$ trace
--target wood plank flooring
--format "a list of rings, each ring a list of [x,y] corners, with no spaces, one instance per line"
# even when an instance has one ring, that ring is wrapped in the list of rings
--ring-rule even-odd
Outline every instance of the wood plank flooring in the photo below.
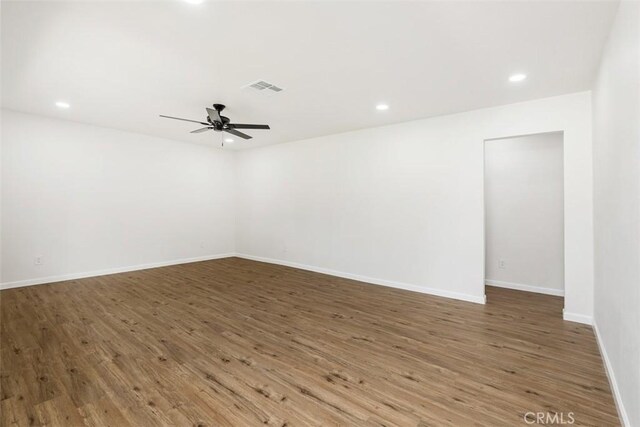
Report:
[[[576,425],[613,426],[620,424],[591,327],[561,320],[562,298],[488,287],[488,302],[485,306],[367,284],[301,270],[233,258],[1,291],[1,425],[114,426],[384,426],[524,426],[523,414],[530,412],[572,413]]]

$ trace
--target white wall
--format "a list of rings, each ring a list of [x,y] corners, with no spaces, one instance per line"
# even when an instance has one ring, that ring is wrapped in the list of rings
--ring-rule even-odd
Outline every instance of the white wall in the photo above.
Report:
[[[640,29],[640,2],[622,1],[603,58],[593,95],[594,117],[594,195],[595,217],[595,322],[601,346],[617,396],[623,404],[619,409],[629,426],[640,426]]]
[[[563,137],[561,132],[549,133],[485,141],[485,227],[486,244],[485,277],[489,284],[562,296],[564,290],[563,173]]]
[[[234,161],[232,153],[198,145],[2,110],[2,284],[6,287],[97,272],[209,256],[234,252]],[[44,264],[35,266],[33,259],[41,255]]]
[[[483,143],[486,139],[564,130],[565,212],[565,316],[574,320],[589,322],[593,308],[592,281],[591,96],[586,92],[250,150],[234,154],[206,147],[58,120],[4,111],[2,135],[2,283],[8,286],[152,264],[232,253],[235,245],[241,254],[298,264],[364,280],[481,302],[484,292]],[[33,265],[36,255],[44,257],[42,266]]]
[[[385,283],[482,302],[484,292],[483,143],[485,139],[564,130],[565,237],[565,317],[590,323],[593,306],[593,263],[591,97],[589,92],[551,98],[300,141],[238,152],[238,191],[237,250],[246,255],[308,266],[380,283]]]

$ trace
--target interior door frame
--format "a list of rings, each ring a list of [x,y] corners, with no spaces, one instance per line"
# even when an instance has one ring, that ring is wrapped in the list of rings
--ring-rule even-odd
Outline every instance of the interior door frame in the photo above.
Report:
[[[563,313],[566,306],[566,288],[567,280],[566,257],[567,246],[566,229],[567,224],[566,207],[567,174],[566,169],[565,134],[565,130],[553,130],[551,131],[546,131],[504,136],[487,138],[483,139],[482,144],[482,196],[483,206],[482,215],[483,221],[482,228],[483,244],[482,249],[483,255],[482,259],[483,285],[485,290],[484,297],[486,302],[486,261],[487,255],[486,251],[487,235],[486,225],[487,217],[486,213],[487,209],[486,196],[486,142],[548,134],[560,134],[562,138],[563,190],[563,207],[562,211],[563,219],[562,235],[563,247],[563,257],[562,261],[563,265]]]

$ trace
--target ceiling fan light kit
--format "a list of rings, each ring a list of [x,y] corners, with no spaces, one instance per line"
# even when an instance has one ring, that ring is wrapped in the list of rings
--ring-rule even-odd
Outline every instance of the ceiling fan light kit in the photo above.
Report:
[[[187,119],[163,115],[159,117],[197,123],[206,126],[192,131],[189,133],[200,133],[212,130],[219,132],[225,132],[246,140],[253,138],[251,136],[239,131],[238,129],[259,129],[268,130],[270,129],[269,125],[257,124],[247,124],[231,123],[229,118],[220,114],[225,109],[225,105],[221,104],[213,104],[213,108],[206,108],[207,114],[206,121],[202,121]],[[224,139],[222,144],[224,147]]]

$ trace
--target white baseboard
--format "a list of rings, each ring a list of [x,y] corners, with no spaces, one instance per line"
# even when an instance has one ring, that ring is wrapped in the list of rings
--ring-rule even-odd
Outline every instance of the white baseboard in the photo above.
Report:
[[[167,261],[152,263],[141,264],[137,265],[92,271],[88,272],[74,273],[63,275],[51,276],[10,282],[0,283],[0,290],[28,286],[72,280],[106,275],[147,269],[175,265],[203,261],[232,257],[236,255],[232,253],[227,254],[220,254],[189,258]]]
[[[604,364],[606,373],[613,393],[615,402],[619,417],[623,427],[631,427],[630,421],[627,413],[624,407],[621,395],[611,363],[605,348],[596,322],[594,320],[593,325],[593,329]]]
[[[567,321],[571,321],[584,324],[591,325],[593,324],[593,318],[590,316],[585,315],[576,313],[568,312],[564,309],[563,310],[563,319]]]
[[[444,297],[482,304],[486,304],[486,296],[479,296],[431,288],[415,285],[379,279],[302,264],[280,260],[249,255],[247,254],[227,253],[214,255],[151,263],[86,272],[44,277],[10,282],[0,283],[0,290],[28,286],[51,283],[106,275],[154,268],[231,257],[238,257],[263,262],[287,266],[353,280],[374,284]]]
[[[502,281],[490,280],[485,280],[485,284],[492,286],[511,289],[529,292],[539,293],[549,295],[560,296],[564,296],[564,290],[555,289],[523,284]]]
[[[235,256],[246,259],[280,265],[301,269],[334,276],[354,280],[371,284],[385,286],[427,294],[449,298],[470,302],[482,304],[486,304],[486,296],[479,296],[431,288],[410,284],[395,282],[348,273],[333,270],[314,266],[287,261],[244,254],[238,253]]]

